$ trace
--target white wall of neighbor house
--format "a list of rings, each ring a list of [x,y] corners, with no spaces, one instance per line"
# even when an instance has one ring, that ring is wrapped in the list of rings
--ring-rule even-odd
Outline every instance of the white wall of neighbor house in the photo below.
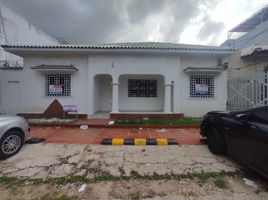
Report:
[[[11,106],[8,102],[6,94],[9,93],[7,85],[8,81],[19,81],[19,104],[17,113],[42,113],[50,104],[55,98],[63,105],[70,104],[78,105],[78,113],[91,115],[98,111],[107,111],[111,110],[112,104],[112,88],[119,83],[118,102],[118,111],[163,111],[165,107],[165,101],[169,100],[170,112],[179,113],[183,113],[187,116],[201,116],[207,112],[213,110],[225,110],[227,97],[227,75],[226,71],[219,73],[215,78],[215,98],[203,99],[190,98],[189,91],[189,75],[183,71],[187,66],[196,67],[216,67],[218,55],[200,55],[202,54],[183,55],[163,53],[123,53],[92,54],[88,55],[70,54],[58,54],[37,55],[29,55],[24,57],[25,65],[23,69],[18,71],[2,70],[0,74],[0,113],[7,113],[7,107]],[[71,82],[71,97],[50,97],[45,96],[45,81],[42,74],[30,68],[41,64],[52,65],[73,65],[80,70],[72,73]],[[149,79],[153,78],[158,80],[158,94],[157,98],[147,97],[127,97],[127,81],[129,78],[138,79]],[[165,99],[165,94],[169,94],[169,98]],[[225,57],[222,62],[226,62]]]
[[[229,67],[229,78],[245,78],[249,77],[254,76],[259,73],[264,72],[265,67],[268,65],[268,58],[266,57],[250,58],[252,59],[241,58],[241,49],[230,56]]]

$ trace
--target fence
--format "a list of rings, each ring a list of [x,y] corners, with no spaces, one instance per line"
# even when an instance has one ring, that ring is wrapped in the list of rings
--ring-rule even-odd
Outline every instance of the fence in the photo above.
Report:
[[[268,105],[268,72],[262,72],[250,77],[245,78],[229,79],[228,82],[228,89],[227,87],[228,94],[227,109],[233,111],[237,111],[252,108],[261,106]]]

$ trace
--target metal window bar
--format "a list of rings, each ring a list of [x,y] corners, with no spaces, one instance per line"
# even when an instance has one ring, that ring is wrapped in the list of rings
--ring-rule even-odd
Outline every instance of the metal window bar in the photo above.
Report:
[[[190,97],[193,98],[214,98],[215,96],[215,80],[214,76],[210,75],[200,74],[190,75]]]
[[[128,82],[128,97],[157,97],[157,80],[153,80],[135,79],[129,79]]]
[[[71,75],[69,74],[45,74],[45,96],[71,96]],[[59,85],[61,88],[61,92],[53,93],[50,90],[50,85]]]

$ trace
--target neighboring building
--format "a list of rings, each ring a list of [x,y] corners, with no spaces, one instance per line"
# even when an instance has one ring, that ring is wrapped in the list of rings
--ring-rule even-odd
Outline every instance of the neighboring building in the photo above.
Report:
[[[2,46],[6,51],[24,58],[24,67],[16,70],[3,70],[0,74],[0,113],[11,114],[17,113],[40,116],[52,103],[56,99],[63,105],[76,105],[80,116],[92,117],[95,113],[144,113],[183,114],[187,116],[199,117],[212,110],[225,110],[227,99],[227,74],[225,67],[230,55],[235,52],[233,49],[220,47],[165,43],[121,43],[119,44],[93,45],[52,45],[48,46],[6,45]]]
[[[230,56],[229,63],[229,68],[228,85],[227,89],[228,93],[228,103],[227,110],[242,110],[259,106],[268,105],[268,34],[268,6],[265,7],[232,29],[229,33],[230,36],[236,33],[244,33],[242,36],[236,39],[228,39],[221,47],[228,47],[238,49],[235,53]]]
[[[45,33],[28,22],[23,18],[12,11],[2,4],[0,2],[0,44],[21,44],[26,45],[24,44],[41,45],[55,45],[60,43],[57,40]],[[22,58],[6,52],[0,46],[0,67],[18,67],[23,65],[23,60]]]
[[[230,37],[235,34],[243,34],[242,36],[235,39],[229,39],[222,44],[221,47],[228,47],[238,49],[238,51],[230,57],[229,67],[230,69],[230,77],[235,78],[240,78],[255,75],[266,70],[268,66],[268,9],[268,5],[259,11],[229,31]]]

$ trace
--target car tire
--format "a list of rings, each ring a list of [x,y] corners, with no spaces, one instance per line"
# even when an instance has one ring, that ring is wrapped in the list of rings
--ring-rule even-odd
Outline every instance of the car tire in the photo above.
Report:
[[[225,154],[227,150],[224,138],[220,131],[213,127],[212,127],[208,129],[207,138],[207,144],[210,151],[215,154]]]
[[[10,130],[12,131],[9,131],[5,134],[3,136],[0,140],[0,160],[6,159],[11,157],[19,152],[23,145],[23,133],[19,132],[21,131],[14,130]]]

